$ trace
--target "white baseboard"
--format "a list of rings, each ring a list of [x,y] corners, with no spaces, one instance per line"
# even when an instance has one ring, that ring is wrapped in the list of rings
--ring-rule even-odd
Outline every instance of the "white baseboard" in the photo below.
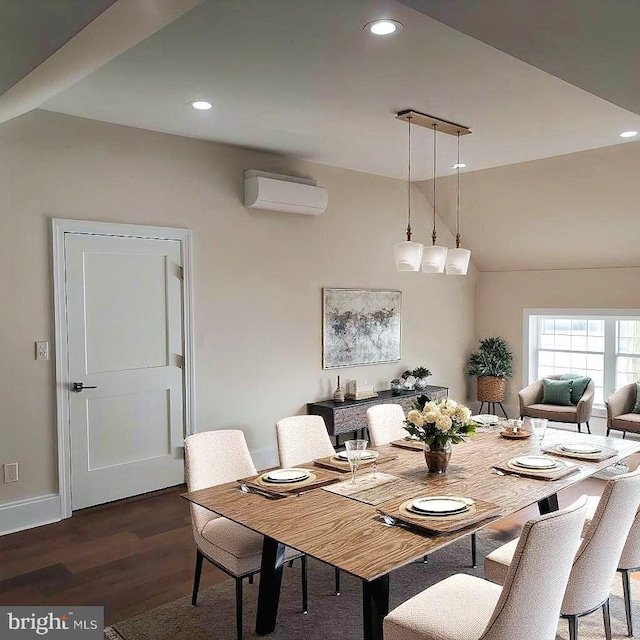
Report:
[[[250,453],[256,469],[261,470],[279,466],[279,460],[277,448],[276,446],[253,450]]]
[[[62,519],[60,495],[52,494],[13,502],[0,505],[0,536],[59,521]]]

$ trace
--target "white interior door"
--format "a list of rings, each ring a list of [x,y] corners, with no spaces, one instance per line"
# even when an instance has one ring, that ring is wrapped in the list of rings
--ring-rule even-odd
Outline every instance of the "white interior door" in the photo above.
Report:
[[[74,233],[64,233],[69,381],[69,420],[72,506],[74,510],[182,483],[184,479],[182,447],[184,436],[184,358],[182,329],[183,295],[180,241]]]

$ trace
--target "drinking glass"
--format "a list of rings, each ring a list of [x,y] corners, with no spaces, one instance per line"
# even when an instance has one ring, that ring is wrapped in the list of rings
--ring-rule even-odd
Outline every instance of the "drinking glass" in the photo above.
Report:
[[[366,449],[368,444],[368,440],[349,440],[345,442],[346,454],[350,465],[352,476],[351,485],[356,485],[355,481],[356,471],[361,459],[362,454]]]
[[[549,420],[542,418],[531,418],[530,420],[532,429],[535,435],[538,439],[538,448],[541,452],[542,448],[542,443],[547,425]]]

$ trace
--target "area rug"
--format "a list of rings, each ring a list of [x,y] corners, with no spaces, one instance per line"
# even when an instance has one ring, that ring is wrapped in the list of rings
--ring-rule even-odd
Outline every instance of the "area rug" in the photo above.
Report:
[[[343,574],[341,596],[333,595],[333,568],[311,559],[309,563],[309,613],[301,614],[300,570],[298,564],[285,568],[276,631],[265,638],[272,640],[361,640],[362,634],[361,582],[353,577]],[[197,608],[191,606],[189,596],[129,619],[116,623],[105,632],[108,640],[232,640],[236,638],[234,581],[229,580],[201,592]],[[391,573],[390,607],[393,608],[432,584],[452,574],[462,572],[482,576],[482,562],[476,570],[469,567],[470,545],[468,537],[429,556],[428,564],[414,563]],[[627,638],[620,577],[616,576],[611,603],[613,639]],[[244,603],[244,639],[258,639],[254,631],[258,585],[258,579],[251,586],[245,580]],[[599,640],[605,636],[600,611],[580,619],[579,640]],[[504,542],[489,530],[478,533],[479,559]],[[568,633],[566,621],[559,621],[557,640],[567,640]],[[640,597],[640,586],[634,581],[635,592],[636,600]],[[636,601],[635,613],[640,613],[640,603]],[[640,630],[640,620],[634,619],[634,623]]]

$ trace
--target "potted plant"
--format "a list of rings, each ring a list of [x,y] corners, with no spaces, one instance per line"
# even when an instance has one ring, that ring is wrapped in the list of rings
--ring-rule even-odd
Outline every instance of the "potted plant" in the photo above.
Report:
[[[467,374],[477,378],[477,400],[481,402],[500,403],[504,401],[506,392],[506,380],[513,375],[513,355],[504,339],[498,336],[493,336],[480,340],[478,351],[473,353],[468,357]]]
[[[424,390],[428,385],[427,377],[431,375],[431,373],[429,369],[423,366],[419,366],[411,370],[407,370],[402,374],[402,378],[412,386],[409,388],[414,388],[417,390]],[[413,383],[409,378],[414,378]],[[407,384],[405,384],[405,388],[407,388]]]
[[[445,473],[450,459],[453,444],[464,441],[464,436],[474,435],[476,428],[476,424],[471,418],[471,411],[466,407],[449,398],[445,398],[435,401],[427,401],[421,397],[414,402],[414,409],[408,412],[404,428],[412,438],[422,441],[424,445],[425,459],[430,473]]]

